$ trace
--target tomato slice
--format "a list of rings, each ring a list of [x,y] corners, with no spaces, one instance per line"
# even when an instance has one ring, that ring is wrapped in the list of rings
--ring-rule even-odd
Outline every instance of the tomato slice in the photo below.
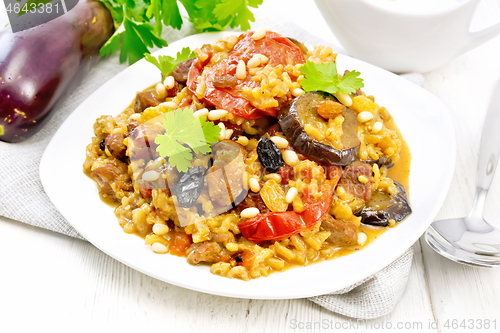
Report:
[[[171,241],[169,245],[169,249],[170,253],[178,256],[182,256],[184,255],[186,250],[192,243],[191,236],[186,234],[183,232],[176,232],[173,236]]]
[[[323,196],[320,201],[306,205],[305,210],[301,213],[297,213],[292,211],[282,212],[272,212],[264,214],[260,214],[241,223],[238,226],[244,237],[249,240],[258,243],[264,241],[273,241],[283,239],[291,236],[301,231],[312,227],[324,218],[329,210],[333,200],[333,191],[339,179],[335,181],[326,180],[322,187]]]
[[[199,59],[195,60],[192,65],[188,76],[187,87],[195,95],[201,75],[206,85],[206,90],[202,101],[213,105],[217,108],[226,110],[237,116],[250,120],[259,118],[263,116],[270,116],[277,117],[278,108],[269,108],[262,110],[255,108],[241,91],[241,86],[246,86],[252,88],[256,87],[259,83],[252,81],[252,76],[248,74],[244,80],[237,80],[237,86],[229,88],[215,87],[213,83],[214,77],[222,77],[228,75],[235,77],[238,60],[242,60],[246,63],[252,58],[254,54],[263,54],[269,59],[269,63],[274,66],[282,65],[285,66],[289,64],[293,65],[306,62],[302,52],[295,44],[288,39],[274,32],[267,32],[266,36],[261,39],[256,41],[251,38],[254,32],[248,32],[240,35],[237,42],[233,48],[224,59],[214,65],[201,63]]]

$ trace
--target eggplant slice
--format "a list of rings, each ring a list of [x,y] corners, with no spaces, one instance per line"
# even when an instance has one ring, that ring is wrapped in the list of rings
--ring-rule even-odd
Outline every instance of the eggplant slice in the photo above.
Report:
[[[316,112],[316,106],[321,102],[325,100],[331,100],[337,102],[336,98],[328,93],[318,92],[310,92],[296,98],[286,106],[280,110],[279,119],[280,126],[284,134],[295,149],[295,150],[308,158],[322,163],[345,166],[350,164],[356,159],[358,150],[360,143],[356,133],[358,122],[354,113],[351,109],[347,108],[344,112],[343,134],[341,138],[341,142],[346,149],[337,149],[329,145],[323,143],[309,136],[305,131],[304,126],[309,123],[314,122],[321,122],[328,123]]]
[[[355,213],[355,215],[363,217],[361,221],[364,224],[387,227],[389,223],[388,220],[393,218],[396,222],[400,222],[413,212],[409,204],[406,192],[402,185],[394,181],[398,192],[396,196],[376,191],[373,192],[371,198],[359,212]]]

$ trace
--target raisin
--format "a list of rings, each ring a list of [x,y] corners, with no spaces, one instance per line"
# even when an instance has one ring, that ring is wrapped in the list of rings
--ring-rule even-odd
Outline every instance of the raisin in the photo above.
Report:
[[[204,187],[204,177],[207,170],[202,167],[198,166],[190,169],[185,173],[181,177],[179,182],[176,186],[176,191],[177,199],[180,205],[184,208],[189,208],[193,206],[196,202],[202,191]]]
[[[270,139],[266,137],[262,137],[258,144],[257,149],[258,157],[260,162],[267,172],[271,173],[275,173],[284,163],[281,151],[274,142]]]
[[[239,254],[235,257],[235,261],[238,263],[244,262],[243,261],[242,256],[243,255]]]
[[[260,192],[260,196],[270,211],[275,212],[284,212],[288,209],[288,204],[286,201],[286,196],[281,186],[273,180],[268,180],[262,188]]]
[[[99,148],[103,151],[105,150],[105,140],[103,140],[105,139],[101,140],[99,144]]]

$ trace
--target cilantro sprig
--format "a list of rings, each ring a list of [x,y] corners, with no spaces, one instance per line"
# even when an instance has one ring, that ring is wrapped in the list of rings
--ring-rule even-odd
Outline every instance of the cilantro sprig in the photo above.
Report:
[[[120,50],[120,55],[119,59],[121,63],[127,61],[132,64],[141,59],[144,55],[151,53],[149,49],[155,46],[160,47],[169,45],[161,36],[163,27],[167,26],[180,30],[184,21],[181,15],[181,8],[178,3],[185,9],[188,15],[188,20],[193,23],[194,27],[198,32],[211,31],[221,31],[229,27],[234,28],[239,27],[243,30],[251,29],[249,22],[254,22],[255,18],[249,8],[257,8],[264,0],[100,0],[112,14],[116,31],[100,50],[100,56],[108,56]]]
[[[154,65],[161,71],[162,75],[162,81],[182,62],[195,57],[195,55],[187,46],[181,50],[183,51],[177,53],[177,55],[175,59],[169,56],[158,56],[158,59],[149,54],[144,55],[146,60]]]
[[[219,142],[217,138],[220,134],[221,128],[215,125],[204,117],[194,117],[192,109],[186,108],[167,112],[164,116],[163,123],[165,130],[165,134],[156,136],[155,143],[158,144],[157,151],[163,158],[169,158],[169,163],[180,172],[186,172],[191,166],[191,160],[193,157],[193,152],[206,154],[211,151],[209,143],[214,143]]]
[[[305,76],[301,83],[304,90],[308,92],[313,91],[322,91],[334,94],[341,91],[347,94],[352,94],[358,89],[364,87],[363,79],[359,78],[361,72],[355,71],[351,71],[343,76],[339,79],[337,71],[336,63],[332,62],[326,63],[320,63],[316,64],[308,60],[300,69]]]

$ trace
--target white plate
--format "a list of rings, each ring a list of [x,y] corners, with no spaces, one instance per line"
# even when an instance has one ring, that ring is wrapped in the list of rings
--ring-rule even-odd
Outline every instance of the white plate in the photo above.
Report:
[[[96,183],[84,175],[82,165],[85,159],[85,149],[91,140],[95,119],[104,114],[116,116],[132,102],[136,92],[147,88],[159,80],[160,74],[156,67],[142,60],[115,76],[84,101],[68,118],[54,136],[44,153],[40,167],[40,176],[46,192],[56,207],[76,230],[98,248],[119,261],[135,269],[160,280],[179,286],[207,293],[240,298],[271,299],[299,298],[329,293],[351,285],[379,271],[395,260],[417,241],[433,220],[445,198],[454,172],[456,149],[455,134],[449,113],[444,105],[433,95],[412,83],[380,68],[340,54],[337,59],[340,74],[346,69],[360,71],[365,83],[364,91],[376,97],[378,103],[390,111],[409,146],[412,154],[412,162],[410,176],[410,198],[414,213],[394,229],[390,229],[366,249],[341,258],[273,274],[247,282],[236,279],[227,279],[210,273],[208,266],[194,266],[187,264],[186,259],[170,255],[157,255],[138,237],[124,233],[118,223],[112,209],[100,200]],[[184,47],[198,47],[206,43],[212,43],[229,33],[207,33],[187,37],[154,54],[167,54],[173,56]]]

